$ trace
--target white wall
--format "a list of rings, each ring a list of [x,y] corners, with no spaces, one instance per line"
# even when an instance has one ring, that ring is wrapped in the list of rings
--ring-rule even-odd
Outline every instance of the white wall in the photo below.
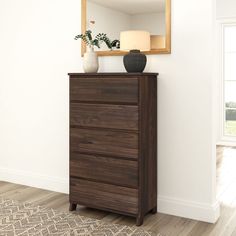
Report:
[[[68,81],[67,72],[81,71],[81,61],[79,57],[79,43],[73,40],[74,35],[80,30],[80,1],[76,0],[43,0],[39,1],[23,0],[0,0],[0,96],[0,179],[64,192],[68,192]],[[217,219],[219,212],[219,207],[215,197],[215,149],[212,134],[212,34],[213,9],[211,0],[172,0],[172,54],[148,56],[148,64],[146,71],[159,72],[158,107],[158,210],[162,212],[212,222]],[[100,58],[100,71],[124,71],[121,57]]]
[[[234,0],[216,0],[216,12],[217,18],[232,17],[236,17],[236,1]]]
[[[68,116],[68,72],[81,70],[80,42],[74,40],[74,36],[80,31],[80,1],[76,0],[65,1],[51,0],[34,1],[30,0],[0,0],[0,112],[0,179],[66,192],[68,191]]]
[[[143,14],[138,14],[132,15],[130,16],[131,22],[131,26],[130,28],[134,30],[145,30],[151,33],[151,35],[164,35],[166,34],[165,29],[166,24],[165,23],[165,14],[164,12],[162,13]]]

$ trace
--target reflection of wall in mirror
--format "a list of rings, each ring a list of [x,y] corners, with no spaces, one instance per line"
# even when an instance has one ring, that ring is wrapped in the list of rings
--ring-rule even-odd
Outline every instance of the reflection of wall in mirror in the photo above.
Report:
[[[131,29],[136,30],[140,30],[140,29],[148,31],[152,35],[165,35],[165,13],[163,12],[159,13],[153,13],[139,14],[131,15]]]
[[[107,34],[108,37],[112,40],[119,39],[121,31],[130,30],[145,30],[151,33],[152,37],[151,38],[151,49],[165,48],[165,13],[163,12],[154,13],[136,14],[129,14],[122,12],[118,10],[112,9],[90,1],[88,0],[87,3],[87,29],[91,29],[94,35],[102,32]],[[105,51],[109,50],[104,43],[99,50]],[[90,24],[91,20],[95,22],[95,24]]]
[[[106,33],[108,37],[112,40],[117,39],[119,39],[120,35],[120,31],[130,30],[129,29],[130,23],[130,17],[128,14],[108,8],[89,1],[87,1],[87,29],[93,30],[92,31],[94,36],[95,35],[99,33]],[[100,51],[101,50],[105,50],[105,51],[109,50],[104,43],[103,45],[102,43]],[[90,24],[90,21],[95,21],[95,24]]]
[[[131,28],[135,30],[137,30],[141,29],[150,32],[151,36],[151,49],[156,49],[165,48],[165,37],[166,33],[165,12],[161,12],[157,13],[153,13],[139,14],[131,15]]]

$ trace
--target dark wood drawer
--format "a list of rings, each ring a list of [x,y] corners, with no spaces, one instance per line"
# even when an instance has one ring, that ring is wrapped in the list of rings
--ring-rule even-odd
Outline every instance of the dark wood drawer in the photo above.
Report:
[[[74,78],[70,79],[70,101],[88,101],[104,102],[133,103],[138,103],[138,78],[118,78],[120,77],[112,78],[81,78],[80,79]]]
[[[117,186],[113,185],[94,182],[79,179],[71,178],[70,181],[70,202],[76,202],[79,204],[101,209],[105,209],[132,214],[137,214],[138,210],[138,190],[130,188]]]
[[[103,157],[92,155],[79,154],[75,153],[71,153],[70,170],[70,175],[76,177],[84,178],[97,181],[114,184],[122,186],[132,187],[134,188],[138,187],[138,161],[125,160],[116,158]]]
[[[76,125],[80,126],[93,127],[112,128],[123,129],[134,130],[138,130],[138,106],[120,105],[89,104],[79,103],[70,103],[70,125],[74,126]]]
[[[88,129],[76,128],[70,128],[70,147],[71,152],[84,152],[92,154],[101,154],[120,157],[124,157],[131,158],[137,160],[138,156],[138,133],[130,132],[124,132],[105,130]]]

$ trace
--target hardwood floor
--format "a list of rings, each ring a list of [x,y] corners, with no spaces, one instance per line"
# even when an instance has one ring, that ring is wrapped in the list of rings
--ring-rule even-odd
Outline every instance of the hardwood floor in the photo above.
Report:
[[[151,215],[146,216],[142,227],[148,230],[161,233],[168,236],[230,236],[236,236],[236,158],[236,148],[218,146],[217,149],[217,176],[218,196],[221,202],[221,217],[215,225],[206,223],[182,218],[158,213],[155,215]],[[21,201],[26,201],[67,212],[69,206],[68,195],[49,191],[30,187],[13,184],[12,183],[0,182],[0,195],[4,197]],[[78,214],[108,222],[129,225],[135,225],[135,219],[105,212],[83,207],[79,207],[75,214]]]

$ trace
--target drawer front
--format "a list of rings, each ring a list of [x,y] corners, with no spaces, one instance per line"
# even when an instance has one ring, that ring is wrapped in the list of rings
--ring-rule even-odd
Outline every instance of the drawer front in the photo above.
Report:
[[[79,154],[75,153],[71,153],[70,160],[70,175],[76,177],[85,178],[91,180],[119,185],[121,186],[134,187],[132,188],[138,187],[138,161],[124,160],[115,158],[103,157],[92,155]]]
[[[138,106],[118,105],[112,105],[94,104],[74,103],[70,103],[70,125],[74,126],[74,125],[90,127],[112,128],[132,130],[138,130]]]
[[[71,178],[70,183],[70,202],[76,202],[82,205],[88,206],[96,208],[101,208],[107,210],[112,210],[120,212],[124,212],[132,214],[137,214],[138,210],[138,191],[139,190],[125,187],[121,187],[113,185],[107,184],[98,183],[79,179]]]
[[[70,78],[70,101],[88,101],[105,102],[134,103],[138,103],[138,78]]]
[[[76,128],[70,128],[70,152],[84,152],[92,154],[100,154],[121,157],[125,157],[134,159],[138,159],[138,134],[136,133],[105,130],[86,129]]]

